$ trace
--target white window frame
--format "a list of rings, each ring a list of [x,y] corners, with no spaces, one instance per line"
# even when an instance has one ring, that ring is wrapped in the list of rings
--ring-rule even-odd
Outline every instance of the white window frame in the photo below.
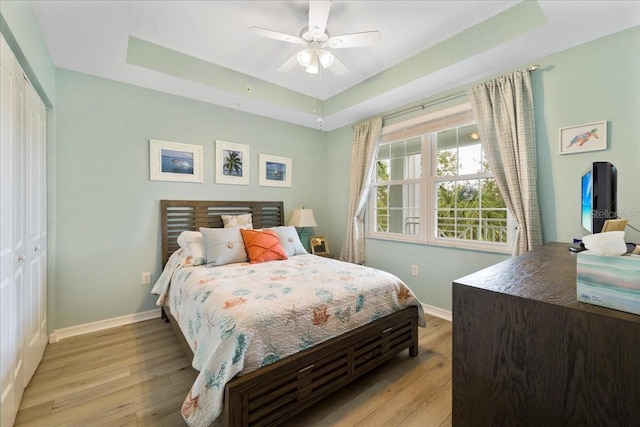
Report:
[[[469,175],[445,176],[437,176],[432,172],[436,170],[437,154],[437,144],[431,140],[433,133],[422,135],[422,173],[419,179],[396,180],[388,181],[387,185],[396,185],[418,183],[420,190],[420,216],[419,220],[420,228],[419,233],[415,235],[377,231],[377,222],[376,218],[377,198],[375,169],[369,199],[367,221],[368,238],[459,248],[492,252],[511,253],[515,235],[516,221],[507,209],[507,243],[486,242],[438,237],[435,232],[437,217],[437,195],[436,190],[438,182],[449,181],[493,178],[493,173],[487,172]],[[464,111],[471,111],[471,106],[467,103],[409,120],[383,128],[383,135],[388,134],[406,128],[417,126],[422,122],[446,117]],[[458,127],[476,123],[472,120],[467,123],[454,125]],[[444,125],[441,130],[452,128]]]

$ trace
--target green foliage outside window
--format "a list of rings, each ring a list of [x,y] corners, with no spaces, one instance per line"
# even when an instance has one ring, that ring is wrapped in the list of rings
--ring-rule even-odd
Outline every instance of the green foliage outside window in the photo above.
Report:
[[[377,192],[376,196],[377,198],[377,208],[376,212],[377,218],[377,231],[389,232],[388,220],[389,214],[388,210],[389,204],[388,187],[384,186],[380,186],[376,188]],[[377,182],[388,182],[389,178],[389,175],[386,164],[380,161],[377,161]]]
[[[506,243],[506,235],[507,215],[505,202],[494,179],[490,178],[463,180],[456,179],[458,174],[458,163],[457,150],[437,150],[436,175],[440,177],[451,177],[451,180],[438,180],[436,185],[437,195],[437,237],[488,242]],[[376,187],[376,219],[377,223],[376,230],[380,232],[389,232],[389,217],[390,213],[389,196],[390,185],[381,185]],[[380,183],[388,182],[390,178],[387,163],[383,161],[377,161],[376,180]],[[489,168],[487,162],[483,160],[481,172],[487,172]]]

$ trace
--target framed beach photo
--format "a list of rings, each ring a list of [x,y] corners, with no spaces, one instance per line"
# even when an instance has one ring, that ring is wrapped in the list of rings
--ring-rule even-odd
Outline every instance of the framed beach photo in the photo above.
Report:
[[[607,149],[607,121],[602,121],[569,127],[561,128],[559,136],[560,146],[560,154],[568,154],[602,150]]]
[[[249,185],[249,168],[250,164],[249,159],[250,148],[249,145],[235,143],[222,141],[216,141],[215,183],[222,184]]]
[[[292,187],[292,160],[291,158],[260,154],[259,157],[259,185],[262,186],[287,187]]]
[[[329,253],[328,245],[325,236],[311,236],[310,238],[311,246],[311,250],[312,254],[319,255],[328,255]]]
[[[202,146],[159,140],[149,140],[150,144],[150,180],[157,181],[192,182],[203,183],[203,166]]]

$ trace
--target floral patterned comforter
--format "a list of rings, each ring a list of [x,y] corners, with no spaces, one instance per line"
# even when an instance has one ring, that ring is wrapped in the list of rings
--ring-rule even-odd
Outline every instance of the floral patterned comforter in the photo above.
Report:
[[[419,325],[425,327],[425,320],[421,305],[406,285],[393,275],[371,268],[310,255],[298,255],[283,261],[274,261],[257,264],[241,263],[209,268],[205,266],[189,266],[180,250],[173,254],[151,292],[160,295],[157,304],[169,306],[194,354],[192,366],[200,372],[182,406],[182,414],[187,424],[193,427],[209,426],[222,411],[225,384],[238,374],[247,373],[409,306],[417,305],[419,313]]]

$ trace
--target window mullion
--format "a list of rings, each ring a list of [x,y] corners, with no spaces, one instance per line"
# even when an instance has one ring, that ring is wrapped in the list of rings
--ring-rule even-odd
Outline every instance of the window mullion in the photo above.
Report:
[[[435,232],[436,220],[437,216],[435,206],[437,204],[434,178],[436,174],[437,152],[437,148],[434,139],[433,134],[424,135],[423,142],[424,152],[429,154],[426,163],[428,165],[424,180],[425,196],[422,209],[423,209],[426,227],[422,236],[424,241],[428,243],[432,242]]]
[[[490,179],[494,178],[493,174],[489,172],[485,172],[478,174],[456,175],[451,175],[435,176],[433,177],[435,182],[464,181],[483,179]]]

